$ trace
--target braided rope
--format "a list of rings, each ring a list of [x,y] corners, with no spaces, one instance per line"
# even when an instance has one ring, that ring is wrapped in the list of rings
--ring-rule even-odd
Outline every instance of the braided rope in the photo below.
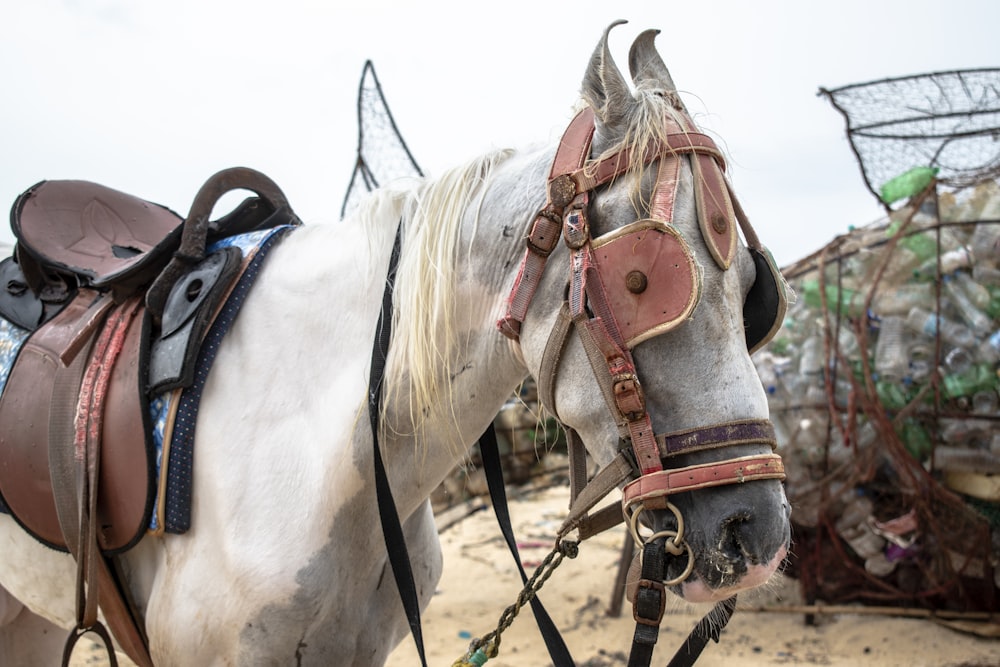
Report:
[[[536,569],[519,593],[515,602],[507,607],[499,617],[496,629],[472,641],[466,654],[455,661],[451,667],[481,667],[490,659],[498,655],[502,633],[510,627],[522,608],[532,600],[564,558],[575,558],[579,551],[579,542],[559,539],[553,548]]]

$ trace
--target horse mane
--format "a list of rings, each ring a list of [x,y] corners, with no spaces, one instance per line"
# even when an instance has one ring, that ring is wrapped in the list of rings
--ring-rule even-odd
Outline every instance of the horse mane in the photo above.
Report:
[[[454,306],[461,224],[474,206],[475,228],[478,224],[481,197],[495,169],[512,155],[513,151],[505,149],[494,151],[445,172],[439,178],[410,180],[379,189],[359,209],[359,215],[372,232],[369,236],[379,249],[388,247],[397,224],[401,225],[401,246],[393,297],[392,337],[384,384],[384,405],[400,405],[408,407],[388,424],[386,414],[382,415],[382,430],[401,435],[419,435],[428,417],[450,411],[453,404],[450,384],[455,360],[453,352],[459,341]]]

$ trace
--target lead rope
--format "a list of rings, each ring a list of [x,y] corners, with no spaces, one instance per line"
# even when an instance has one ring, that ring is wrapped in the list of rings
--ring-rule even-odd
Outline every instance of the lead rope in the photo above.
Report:
[[[574,662],[556,626],[538,598],[537,593],[565,557],[574,558],[578,555],[578,542],[558,538],[552,551],[548,554],[529,579],[522,565],[511,525],[500,457],[492,421],[479,440],[483,465],[497,521],[520,574],[524,586],[519,594],[515,603],[507,607],[501,615],[495,630],[471,642],[466,654],[454,662],[452,667],[480,667],[489,659],[498,656],[501,635],[513,622],[524,605],[530,603],[535,619],[553,663],[554,667],[575,667]]]

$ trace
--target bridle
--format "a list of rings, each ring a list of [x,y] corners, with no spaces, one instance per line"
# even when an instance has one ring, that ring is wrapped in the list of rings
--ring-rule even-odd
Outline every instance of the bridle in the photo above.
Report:
[[[713,259],[724,270],[729,268],[737,248],[737,222],[741,227],[758,272],[744,310],[750,352],[767,342],[779,328],[785,311],[784,289],[780,274],[741,210],[724,175],[725,161],[712,139],[668,119],[670,132],[643,150],[642,161],[659,163],[650,201],[650,217],[594,239],[586,217],[592,192],[626,172],[633,158],[627,149],[596,160],[589,159],[595,126],[593,112],[586,108],[573,119],[561,140],[549,173],[547,201],[532,221],[521,266],[508,299],[506,315],[496,323],[502,334],[517,342],[525,316],[550,256],[562,236],[570,251],[569,292],[545,346],[537,379],[541,403],[558,419],[554,393],[560,360],[571,329],[577,331],[623,443],[617,457],[588,482],[579,437],[567,426],[571,463],[571,510],[561,535],[575,529],[584,538],[625,519],[638,546],[666,536],[666,549],[674,556],[687,551],[689,561],[682,578],[660,583],[677,584],[691,573],[694,558],[683,536],[683,518],[669,499],[671,495],[710,487],[786,477],[771,423],[765,419],[750,419],[704,426],[680,433],[655,435],[631,348],[684,322],[699,302],[701,286],[695,260],[685,240],[671,224],[681,158],[690,157],[699,225]],[[768,444],[773,452],[675,468],[665,466],[673,456],[743,444]],[[677,531],[661,531],[645,538],[640,533],[640,514],[646,510],[671,510],[677,518]],[[613,507],[588,516],[590,509],[606,494],[625,481],[620,511]]]
[[[632,539],[642,547],[642,569],[632,604],[636,629],[628,667],[649,666],[665,607],[665,587],[681,583],[694,570],[694,555],[684,538],[684,518],[669,496],[714,486],[785,478],[772,424],[766,419],[741,420],[659,435],[654,431],[630,348],[683,323],[698,304],[701,286],[695,260],[686,242],[670,224],[682,157],[690,157],[700,229],[715,263],[728,270],[737,250],[737,221],[758,272],[743,307],[747,344],[751,353],[768,341],[780,328],[786,305],[783,279],[769,253],[764,249],[728,187],[721,153],[710,138],[668,118],[674,130],[642,152],[644,163],[660,162],[651,198],[650,216],[594,240],[587,219],[591,193],[627,171],[633,158],[627,149],[597,160],[589,159],[595,126],[593,112],[586,108],[573,119],[560,142],[550,171],[546,204],[537,212],[526,240],[527,246],[498,329],[515,342],[550,255],[562,236],[570,250],[570,281],[567,294],[545,348],[537,381],[541,403],[556,417],[555,382],[570,329],[577,330],[623,444],[612,461],[589,479],[583,446],[576,432],[564,424],[570,458],[571,505],[567,518],[557,532],[555,553],[571,554],[576,548],[566,537],[573,530],[581,541],[627,519]],[[371,423],[379,514],[391,567],[422,663],[426,666],[417,597],[401,527],[379,451],[378,417],[381,413],[381,387],[391,330],[392,294],[401,236],[397,229],[373,348],[368,409]],[[735,608],[735,596],[718,604],[695,628],[669,665],[692,665],[709,639],[716,640]],[[664,467],[669,458],[688,453],[743,444],[768,444],[773,452],[678,468]],[[480,441],[491,492],[496,509],[505,507],[499,455],[491,422]],[[526,588],[519,597],[531,602],[548,648],[557,664],[572,663],[522,569]],[[670,510],[676,517],[676,529],[640,535],[641,515],[644,510]],[[666,557],[686,554],[689,561],[680,576],[665,581]],[[458,664],[471,665],[486,661],[482,638]],[[505,510],[496,515],[520,570],[517,552]],[[601,500],[624,482],[622,502],[590,512]]]

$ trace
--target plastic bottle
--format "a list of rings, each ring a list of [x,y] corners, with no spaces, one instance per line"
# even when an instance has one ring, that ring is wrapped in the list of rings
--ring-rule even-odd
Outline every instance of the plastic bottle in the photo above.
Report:
[[[928,259],[915,269],[914,274],[917,278],[935,279],[940,268],[940,275],[947,275],[959,269],[969,267],[974,264],[974,254],[967,246],[960,246],[954,249],[943,252],[939,257],[932,257]]]
[[[980,415],[993,415],[997,413],[1000,402],[1000,398],[995,390],[983,390],[975,393],[972,398],[972,413]]]
[[[931,345],[921,340],[918,340],[910,345],[906,355],[910,358],[909,367],[909,373],[910,377],[914,382],[919,383],[924,382],[930,376],[931,372],[934,368],[934,350]]]
[[[952,303],[956,308],[965,322],[976,334],[985,335],[989,333],[992,327],[992,320],[970,300],[958,285],[952,275],[945,275],[942,280],[942,286]]]
[[[913,307],[907,315],[906,323],[911,329],[928,337],[934,338],[940,335],[943,340],[956,347],[971,347],[975,341],[975,336],[969,328],[961,324],[931,312],[921,307]]]
[[[934,302],[934,284],[927,282],[912,282],[892,287],[887,283],[884,289],[879,289],[872,301],[872,309],[882,315],[906,315],[915,306],[923,306]]]
[[[944,366],[947,373],[954,375],[960,375],[965,373],[972,368],[974,361],[973,355],[964,347],[953,347],[945,354],[944,361]]]
[[[997,381],[997,374],[990,364],[973,364],[966,372],[959,374],[946,374],[942,381],[944,395],[950,399],[973,396],[976,392],[995,388]]]
[[[890,380],[880,380],[875,382],[876,392],[883,407],[892,411],[897,411],[903,409],[908,403],[906,395],[901,384],[898,382]]]
[[[969,272],[962,271],[957,271],[950,275],[954,283],[974,306],[980,311],[985,312],[989,307],[991,300],[991,294],[988,288],[976,281]]]
[[[983,222],[977,225],[970,238],[970,244],[977,260],[977,265],[981,263],[985,266],[996,267],[1000,264],[1000,224]]]
[[[911,418],[906,418],[901,426],[899,434],[905,447],[910,454],[916,461],[923,462],[930,456],[934,448],[934,444],[929,434],[922,424],[916,420]]]
[[[958,446],[939,445],[934,451],[934,464],[936,469],[960,472],[971,472],[989,474],[1000,473],[1000,458],[988,450],[974,449]]]
[[[854,317],[863,313],[863,307],[865,299],[864,295],[849,287],[839,287],[834,284],[825,284],[825,290],[828,310],[835,315],[843,314]],[[802,287],[803,300],[807,306],[816,310],[820,309],[822,305],[818,280],[804,280]]]
[[[995,364],[1000,362],[1000,329],[998,329],[984,339],[976,349],[976,358],[980,361],[990,364]]]
[[[882,318],[875,350],[874,366],[881,379],[887,381],[898,381],[905,375],[908,369],[907,343],[905,331],[905,321],[902,317],[891,315]]]
[[[882,185],[880,189],[880,197],[885,204],[891,204],[902,199],[914,196],[930,185],[938,172],[938,167],[919,166],[911,169],[891,179]]]
[[[813,334],[803,343],[799,367],[799,372],[804,376],[812,376],[822,373],[824,364],[824,342],[819,334]]]

